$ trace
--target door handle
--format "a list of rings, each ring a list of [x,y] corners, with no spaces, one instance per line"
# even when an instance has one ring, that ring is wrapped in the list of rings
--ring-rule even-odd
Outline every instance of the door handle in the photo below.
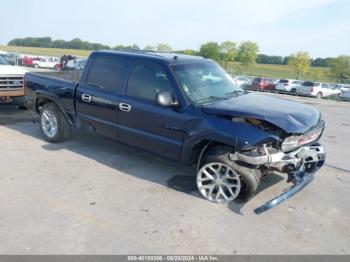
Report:
[[[119,109],[122,111],[126,112],[130,112],[132,107],[131,106],[131,105],[124,103],[119,103]]]
[[[92,98],[91,96],[86,94],[82,94],[81,98],[82,98],[83,101],[87,102],[91,102]]]

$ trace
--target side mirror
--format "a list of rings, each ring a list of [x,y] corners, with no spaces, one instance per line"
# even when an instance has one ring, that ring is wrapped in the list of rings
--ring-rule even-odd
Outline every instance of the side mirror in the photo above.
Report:
[[[155,100],[156,100],[156,104],[160,106],[167,107],[171,107],[176,106],[178,105],[178,101],[174,99],[170,93],[168,92],[161,92],[157,94]]]

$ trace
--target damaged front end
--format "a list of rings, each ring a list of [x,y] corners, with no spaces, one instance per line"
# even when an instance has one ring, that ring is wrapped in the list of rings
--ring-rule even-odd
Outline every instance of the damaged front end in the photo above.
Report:
[[[313,179],[313,174],[325,163],[325,152],[323,146],[317,142],[321,136],[325,126],[325,122],[321,120],[317,126],[304,134],[295,135],[286,137],[282,143],[278,145],[275,143],[269,144],[265,144],[240,150],[230,155],[230,159],[238,163],[251,166],[262,170],[266,173],[276,171],[287,174],[288,178],[287,182],[292,182],[294,185],[289,188],[283,193],[255,209],[254,213],[259,214],[274,207],[292,196],[298,192]]]

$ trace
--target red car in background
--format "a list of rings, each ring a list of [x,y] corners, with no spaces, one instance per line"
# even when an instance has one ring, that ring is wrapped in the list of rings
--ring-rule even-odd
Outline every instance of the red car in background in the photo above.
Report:
[[[273,79],[269,78],[265,78],[259,77],[258,78],[254,78],[252,82],[251,89],[251,90],[264,91],[275,91],[276,84],[278,80]]]
[[[38,57],[32,57],[24,56],[22,59],[22,64],[23,66],[34,67],[33,61],[37,61],[41,59]]]

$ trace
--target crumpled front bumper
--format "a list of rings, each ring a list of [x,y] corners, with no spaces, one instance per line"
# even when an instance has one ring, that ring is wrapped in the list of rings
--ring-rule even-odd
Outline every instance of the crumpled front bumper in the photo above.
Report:
[[[313,175],[322,167],[325,161],[325,154],[324,147],[319,144],[315,144],[310,146],[305,146],[290,154],[286,154],[280,153],[273,155],[269,155],[268,158],[269,160],[268,165],[273,167],[282,169],[288,165],[293,164],[297,165],[296,169],[288,173],[288,182],[292,182],[294,185],[287,189],[281,194],[253,210],[256,214],[260,214],[272,208],[293,196],[308,184],[313,179]],[[242,160],[250,162],[250,164],[260,164],[264,161],[262,157],[255,158],[247,157],[245,154],[236,156],[238,160]]]

